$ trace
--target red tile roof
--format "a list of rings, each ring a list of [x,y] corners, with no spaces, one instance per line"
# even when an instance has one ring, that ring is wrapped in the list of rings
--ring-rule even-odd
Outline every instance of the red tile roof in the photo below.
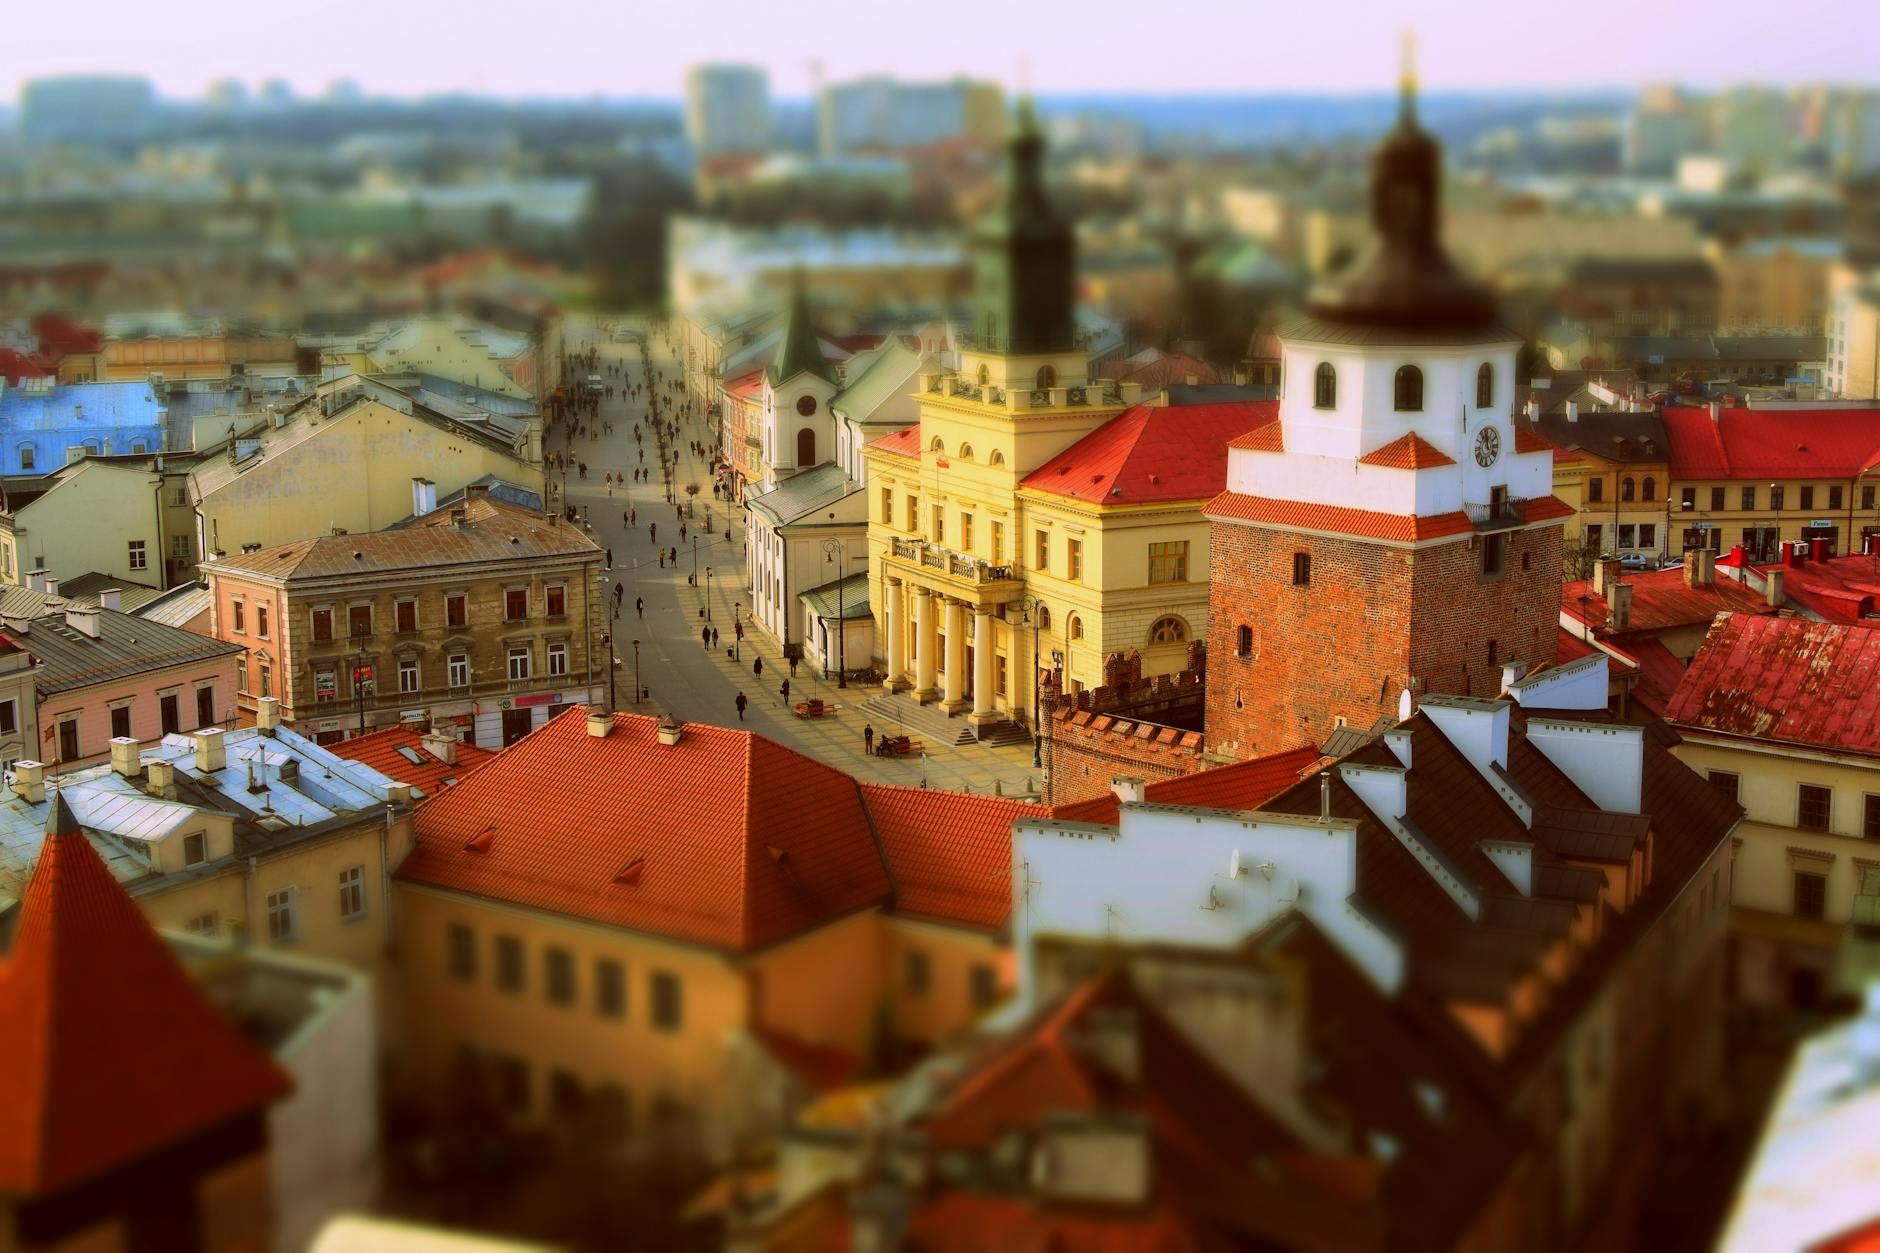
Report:
[[[0,970],[0,1192],[35,1194],[67,1188],[260,1108],[289,1092],[292,1083],[279,1069],[216,1011],[128,898],[82,832],[63,798],[56,795],[49,809],[49,831],[22,902],[10,958]]]
[[[1558,630],[1555,664],[1563,664],[1595,654],[1600,650],[1563,628]]]
[[[1784,569],[1783,593],[1785,600],[1831,621],[1859,621],[1880,611],[1880,565],[1872,556],[1854,555],[1807,562]]]
[[[1678,480],[1753,479],[1852,479],[1873,465],[1880,452],[1880,409],[1728,409],[1714,422],[1708,408],[1675,407],[1664,409],[1663,418],[1670,445],[1669,474]]]
[[[1556,460],[1576,461],[1581,459],[1557,448],[1545,439],[1517,424],[1515,431],[1515,453],[1520,454],[1543,452],[1550,452],[1556,454]]]
[[[991,930],[1003,926],[1011,912],[1011,825],[1016,819],[1039,816],[1041,808],[1025,802],[930,789],[861,783],[865,803],[893,872],[896,890],[895,911]]]
[[[1687,586],[1683,568],[1625,574],[1621,581],[1633,588],[1631,624],[1623,634],[1648,634],[1707,622],[1720,612],[1772,613],[1762,595],[1729,578],[1716,576],[1710,584],[1697,587]],[[1560,605],[1565,613],[1603,632],[1607,627],[1609,609],[1606,597],[1595,592],[1591,579],[1562,584]]]
[[[1230,441],[1228,447],[1232,449],[1277,452],[1284,451],[1282,423],[1276,420],[1258,427]]]
[[[1099,370],[1099,377],[1137,383],[1150,390],[1187,383],[1191,376],[1199,384],[1210,385],[1221,382],[1220,372],[1204,362],[1185,353],[1159,353],[1154,360],[1138,363],[1129,358],[1107,362]]]
[[[1137,405],[1114,417],[1026,476],[1021,486],[1093,504],[1134,504],[1211,498],[1225,486],[1228,442],[1254,428],[1276,422],[1277,402],[1257,401],[1174,407]]]
[[[1666,718],[1676,725],[1731,735],[1773,740],[1840,751],[1880,755],[1880,627],[1789,618],[1732,614],[1714,623],[1666,710]]]
[[[340,756],[366,764],[393,780],[414,785],[427,797],[434,796],[475,768],[496,757],[496,752],[460,742],[456,746],[457,762],[453,764],[433,756],[425,746],[422,733],[403,726],[393,726],[365,735],[345,740],[331,746],[331,751]],[[406,755],[407,751],[421,759],[415,763]]]
[[[1456,465],[1455,461],[1415,432],[1411,432],[1358,459],[1361,464],[1402,469],[1415,469]]]
[[[1426,516],[1402,515],[1354,508],[1258,497],[1227,491],[1215,497],[1202,508],[1210,519],[1248,522],[1290,528],[1331,532],[1407,543],[1469,533],[1474,528],[1466,514],[1460,511]]]
[[[1212,768],[1148,784],[1143,791],[1146,802],[1228,810],[1255,809],[1291,786],[1320,759],[1317,747],[1306,745],[1262,757]],[[1120,820],[1120,803],[1113,793],[1053,808],[1052,818],[1113,825]]]
[[[788,937],[855,910],[889,901],[890,884],[855,781],[839,771],[749,732],[689,723],[675,745],[658,744],[655,718],[615,713],[609,736],[589,736],[583,711],[575,707],[527,736],[417,810],[417,843],[399,872],[400,878],[723,949],[750,950]],[[465,847],[488,831],[487,852]],[[638,865],[631,882],[621,881],[622,870]]]
[[[874,451],[909,457],[918,457],[920,452],[920,425],[916,423],[891,434],[869,442],[865,447]]]
[[[1631,693],[1633,700],[1648,713],[1654,716],[1662,716],[1686,671],[1686,666],[1660,641],[1653,637],[1631,642],[1629,651],[1638,664],[1639,678]]]
[[[727,394],[740,399],[760,394],[763,388],[765,373],[763,369],[757,369],[735,378],[724,385],[724,389]]]

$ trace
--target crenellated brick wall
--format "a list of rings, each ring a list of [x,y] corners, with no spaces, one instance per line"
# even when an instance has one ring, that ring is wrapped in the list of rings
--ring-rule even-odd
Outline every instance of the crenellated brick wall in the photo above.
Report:
[[[1047,803],[1062,804],[1109,792],[1113,776],[1128,775],[1151,781],[1188,774],[1202,766],[1203,739],[1201,728],[1205,705],[1206,645],[1198,640],[1190,644],[1186,669],[1174,674],[1143,678],[1140,653],[1114,653],[1105,657],[1103,685],[1075,693],[1060,693],[1058,676],[1047,678],[1044,690],[1050,715],[1045,725],[1048,772]]]

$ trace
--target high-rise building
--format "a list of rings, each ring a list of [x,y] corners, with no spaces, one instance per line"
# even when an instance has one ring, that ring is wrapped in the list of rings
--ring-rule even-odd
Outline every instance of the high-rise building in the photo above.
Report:
[[[701,64],[689,68],[686,85],[686,118],[687,136],[699,156],[763,151],[769,145],[771,134],[767,72],[758,66],[731,64]]]
[[[819,104],[820,145],[824,154],[832,156],[866,150],[916,148],[960,140],[991,146],[1001,141],[1004,123],[1003,93],[997,84],[960,77],[936,82],[908,82],[885,76],[873,76],[825,86]]]
[[[41,78],[26,83],[21,94],[21,133],[28,142],[92,141],[135,138],[147,132],[156,104],[151,82],[143,77],[94,75]]]

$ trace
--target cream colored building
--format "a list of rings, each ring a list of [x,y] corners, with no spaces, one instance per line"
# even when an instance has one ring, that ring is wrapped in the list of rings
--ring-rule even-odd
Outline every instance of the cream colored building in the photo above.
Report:
[[[1829,397],[1839,399],[1880,399],[1880,283],[1851,266],[1839,266],[1829,279],[1828,360],[1824,383]]]
[[[351,344],[330,347],[321,352],[322,375],[329,380],[346,374],[425,373],[519,399],[541,402],[554,373],[546,359],[547,346],[522,333],[454,318],[430,317],[411,320]]]
[[[193,513],[176,499],[181,476],[157,472],[149,456],[82,458],[49,475],[51,488],[20,503],[0,515],[0,580],[24,586],[28,572],[41,569],[62,580],[93,572],[132,586],[165,588],[180,580],[171,577],[171,557],[189,558],[193,547]]]

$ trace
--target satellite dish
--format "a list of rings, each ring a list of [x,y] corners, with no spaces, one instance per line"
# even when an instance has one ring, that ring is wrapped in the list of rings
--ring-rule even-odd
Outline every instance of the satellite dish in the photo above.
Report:
[[[1407,687],[1401,691],[1398,703],[1398,721],[1406,721],[1411,717],[1414,710],[1412,694]]]

